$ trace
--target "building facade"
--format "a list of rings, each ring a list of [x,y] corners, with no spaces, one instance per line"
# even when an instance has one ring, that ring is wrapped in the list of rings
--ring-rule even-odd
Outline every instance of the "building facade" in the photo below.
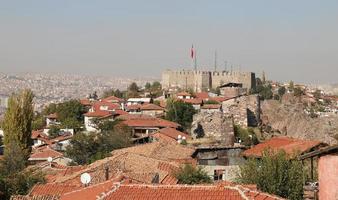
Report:
[[[166,89],[174,87],[178,87],[184,89],[192,89],[197,92],[203,91],[207,91],[209,89],[214,89],[224,84],[229,83],[238,83],[242,84],[243,88],[252,89],[256,87],[256,82],[255,73],[251,72],[241,72],[237,71],[233,72],[223,71],[216,71],[184,70],[167,70],[162,73],[162,88]]]

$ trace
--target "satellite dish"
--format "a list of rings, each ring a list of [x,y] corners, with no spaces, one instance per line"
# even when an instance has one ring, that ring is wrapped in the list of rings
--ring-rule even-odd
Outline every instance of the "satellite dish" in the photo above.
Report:
[[[90,183],[91,179],[91,178],[90,174],[86,173],[84,173],[82,174],[80,179],[82,184],[86,185]]]
[[[53,160],[53,158],[52,157],[48,157],[47,160],[48,162],[52,162]]]
[[[181,139],[183,137],[180,135],[178,135],[178,139]]]
[[[186,137],[184,136],[183,135],[182,140],[186,140]]]

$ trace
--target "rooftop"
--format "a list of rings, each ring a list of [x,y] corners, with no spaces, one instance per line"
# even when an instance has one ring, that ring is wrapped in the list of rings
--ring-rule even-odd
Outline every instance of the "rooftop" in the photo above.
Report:
[[[279,151],[280,150],[284,150],[288,155],[295,156],[292,154],[300,155],[307,152],[316,147],[318,147],[323,144],[323,143],[319,141],[307,140],[303,140],[286,137],[282,136],[284,137],[275,137],[258,144],[251,148],[243,152],[243,155],[247,157],[258,157],[256,158],[262,157],[263,153],[266,149],[270,149],[275,152]]]
[[[153,199],[184,200],[204,200],[208,199],[217,200],[242,200],[240,199],[251,200],[256,199],[263,200],[267,200],[282,199],[282,198],[274,196],[244,187],[245,186],[228,186],[206,185],[170,185],[172,186],[164,185],[146,185],[124,184],[116,184],[114,188],[110,191],[103,195],[99,199],[103,200],[128,199],[149,200]]]

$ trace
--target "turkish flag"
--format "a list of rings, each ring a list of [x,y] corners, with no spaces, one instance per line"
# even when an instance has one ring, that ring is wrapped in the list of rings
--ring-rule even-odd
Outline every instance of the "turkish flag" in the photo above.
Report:
[[[194,56],[194,49],[192,44],[191,51],[191,57],[193,60]]]

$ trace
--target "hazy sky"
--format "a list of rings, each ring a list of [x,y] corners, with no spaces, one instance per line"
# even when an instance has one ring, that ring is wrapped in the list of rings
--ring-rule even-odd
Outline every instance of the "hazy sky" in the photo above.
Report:
[[[200,68],[209,69],[213,68],[215,50],[217,50],[218,68],[223,69],[225,60],[242,70],[256,71],[259,75],[263,69],[269,78],[282,81],[293,80],[297,82],[329,83],[338,82],[338,0],[235,0],[231,1],[221,0],[200,1],[196,0],[137,0],[133,1],[123,0],[118,1],[68,0],[0,0],[0,72],[8,73],[37,72],[54,72],[136,77],[143,76],[160,76],[162,70],[169,68],[191,68],[189,53],[192,42],[197,50],[197,58]]]

